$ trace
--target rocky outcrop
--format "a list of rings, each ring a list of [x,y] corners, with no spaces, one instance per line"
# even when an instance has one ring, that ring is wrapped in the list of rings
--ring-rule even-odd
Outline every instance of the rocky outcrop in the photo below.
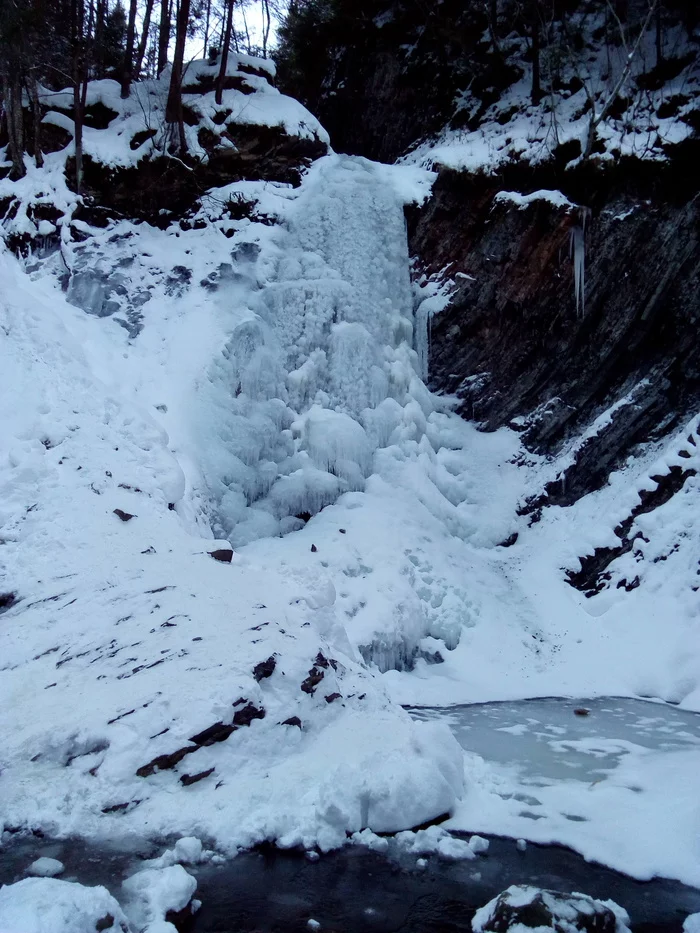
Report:
[[[663,168],[631,162],[609,171],[587,163],[572,173],[547,166],[538,171],[512,169],[499,176],[472,176],[442,169],[428,204],[410,218],[410,245],[419,273],[455,282],[447,308],[430,321],[430,381],[432,389],[457,395],[460,413],[491,431],[506,424],[521,430],[530,449],[550,453],[584,430],[598,415],[615,406],[579,443],[572,465],[548,491],[547,501],[566,505],[603,484],[612,469],[639,443],[666,432],[700,401],[700,356],[696,337],[700,320],[700,205],[686,158],[698,147],[690,144]],[[576,308],[573,265],[569,252],[572,230],[582,228],[582,206],[586,208],[585,261],[585,302]],[[541,189],[561,189],[569,200],[549,195]]]

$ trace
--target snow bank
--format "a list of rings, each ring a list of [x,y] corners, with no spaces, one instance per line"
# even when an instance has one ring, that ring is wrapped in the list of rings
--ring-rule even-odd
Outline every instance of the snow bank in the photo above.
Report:
[[[5,933],[95,933],[96,929],[117,933],[127,933],[130,929],[125,915],[117,902],[104,887],[86,887],[76,883],[44,878],[31,878],[0,888],[0,929]]]
[[[131,876],[123,882],[122,887],[124,894],[124,909],[129,919],[136,929],[149,933],[165,933],[163,925],[168,912],[179,913],[189,906],[197,886],[196,879],[185,871],[180,864],[160,869],[146,869]]]

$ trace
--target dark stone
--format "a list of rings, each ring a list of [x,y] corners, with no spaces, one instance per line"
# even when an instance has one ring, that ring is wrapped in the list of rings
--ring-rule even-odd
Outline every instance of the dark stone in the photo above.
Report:
[[[3,593],[0,593],[0,613],[9,609],[16,603],[17,599],[17,594],[14,592],[7,592]]]
[[[325,675],[324,670],[315,666],[311,668],[307,677],[301,684],[301,690],[309,695],[313,695],[318,685],[323,679]]]
[[[315,544],[312,544],[310,549],[312,553],[316,553],[318,550],[318,549]]]
[[[132,138],[130,142],[130,149],[135,151],[148,140],[151,139],[157,135],[157,131],[154,129],[145,129],[136,133]]]
[[[514,885],[489,904],[491,914],[482,926],[484,933],[506,933],[517,926],[553,930],[557,933],[570,933],[574,930],[584,933],[617,933],[617,918],[612,909],[602,902],[580,893],[567,894],[551,891]]]
[[[232,561],[233,553],[232,549],[218,549],[212,552],[209,552],[210,556],[216,560],[222,562],[226,562],[230,563]]]
[[[141,777],[147,777],[161,770],[169,770],[175,767],[183,758],[197,750],[199,746],[193,745],[191,746],[183,747],[172,753],[158,756],[145,765],[137,769],[136,774]]]
[[[280,723],[283,725],[287,725],[297,727],[301,729],[302,727],[302,723],[299,717],[293,716]]]
[[[265,718],[266,712],[264,708],[258,707],[251,703],[248,704],[235,712],[232,722],[234,726],[249,726],[253,720]]]
[[[117,508],[112,511],[116,515],[124,522],[128,522],[129,521],[136,516],[130,513],[128,513],[121,509]]]
[[[192,900],[179,911],[168,910],[165,915],[166,922],[171,923],[179,933],[190,933],[194,928],[194,923],[195,917],[192,906]]]
[[[276,666],[276,659],[274,655],[254,666],[253,673],[254,677],[257,682],[270,677],[274,671]]]
[[[506,538],[501,542],[499,546],[507,548],[513,546],[517,541],[519,536],[517,532],[514,532]]]
[[[215,743],[225,741],[235,730],[236,726],[218,722],[191,737],[189,740],[199,746],[209,746]]]
[[[332,693],[332,694],[325,696],[325,701],[329,704],[333,702],[338,699],[342,698],[341,694],[337,692]]]
[[[574,708],[574,715],[581,717],[585,717],[590,714],[590,710],[586,708]]]
[[[215,768],[213,766],[212,768],[192,775],[188,774],[184,774],[180,776],[180,782],[185,786],[189,786],[202,780],[210,775],[214,772]]]
[[[114,923],[114,916],[108,913],[103,917],[97,920],[95,924],[95,929],[98,933],[102,933],[102,931],[108,930],[112,928]]]

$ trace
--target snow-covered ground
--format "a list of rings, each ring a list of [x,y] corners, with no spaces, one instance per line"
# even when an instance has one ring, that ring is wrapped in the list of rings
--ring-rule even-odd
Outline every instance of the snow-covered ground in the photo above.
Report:
[[[352,832],[405,830],[450,811],[466,827],[479,809],[502,832],[524,837],[523,822],[482,760],[463,751],[445,723],[414,721],[398,704],[437,705],[549,695],[647,695],[700,710],[700,646],[698,614],[698,476],[662,507],[635,520],[644,538],[613,566],[610,584],[590,600],[567,583],[565,573],[595,548],[618,543],[613,530],[669,467],[700,468],[696,420],[613,475],[610,485],[568,508],[546,508],[538,524],[517,513],[518,504],[558,473],[571,451],[553,463],[525,454],[515,431],[481,434],[422,384],[426,321],[415,316],[403,215],[403,202],[424,197],[432,177],[412,167],[381,167],[361,159],[331,155],[313,164],[300,187],[245,181],[209,193],[200,210],[203,229],[156,229],[122,220],[44,261],[21,263],[0,246],[0,640],[0,702],[4,711],[0,766],[0,817],[8,827],[41,827],[48,835],[198,835],[227,854],[269,838],[284,846],[335,848]],[[548,837],[642,877],[656,870],[699,883],[700,848],[659,830],[647,844],[664,846],[658,869],[632,857],[640,822],[612,823],[614,799],[586,795],[587,838],[549,822]],[[659,791],[644,796],[650,826],[666,826],[669,762],[638,755],[630,765],[630,781],[650,780]],[[673,758],[676,791],[697,772],[697,749]],[[224,206],[237,195],[257,204],[261,219],[230,220]],[[633,571],[640,584],[630,592],[616,585]],[[58,284],[68,264],[68,293]],[[686,827],[699,815],[689,802]]]
[[[413,148],[401,161],[433,168],[439,165],[465,171],[490,173],[519,160],[534,164],[547,162],[559,147],[570,146],[568,160],[574,166],[586,149],[593,113],[595,121],[595,159],[612,164],[624,157],[662,161],[668,158],[675,145],[691,137],[700,84],[697,32],[691,36],[679,24],[664,30],[662,50],[666,63],[658,69],[655,24],[652,18],[625,25],[611,25],[605,5],[588,7],[573,14],[560,35],[553,24],[550,45],[541,56],[542,101],[532,103],[532,64],[529,40],[513,32],[500,42],[500,55],[512,70],[515,80],[486,105],[469,86],[456,95],[451,125]],[[486,48],[492,41],[487,32],[481,39]],[[571,42],[571,28],[576,33],[581,45]],[[406,49],[409,60],[414,50]]]

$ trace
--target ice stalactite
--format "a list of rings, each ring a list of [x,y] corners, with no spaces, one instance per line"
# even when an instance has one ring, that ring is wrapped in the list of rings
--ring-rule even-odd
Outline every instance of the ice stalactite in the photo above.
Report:
[[[591,212],[589,208],[581,207],[579,211],[579,223],[572,228],[570,236],[570,256],[573,260],[574,272],[574,291],[577,315],[583,316],[585,309],[585,244],[586,228]]]

